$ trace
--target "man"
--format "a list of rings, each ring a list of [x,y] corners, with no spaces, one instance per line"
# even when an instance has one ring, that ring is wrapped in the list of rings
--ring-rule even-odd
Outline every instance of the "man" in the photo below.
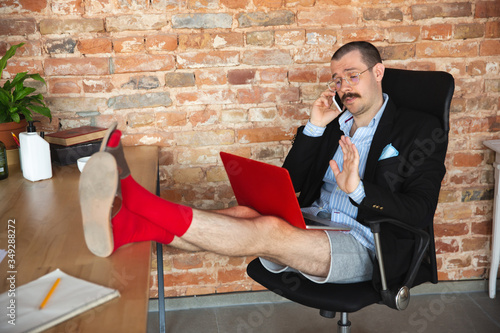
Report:
[[[301,193],[299,201],[305,211],[327,217],[350,226],[350,233],[299,229],[274,216],[263,216],[251,208],[239,206],[217,211],[204,211],[175,204],[159,198],[143,189],[130,175],[120,144],[120,131],[114,130],[103,142],[103,152],[96,153],[87,164],[80,181],[81,204],[86,242],[92,252],[100,256],[107,256],[124,244],[137,241],[153,240],[189,251],[203,250],[231,256],[259,256],[265,267],[274,272],[290,269],[297,270],[317,283],[335,282],[340,283],[371,280],[375,247],[370,231],[363,223],[368,217],[387,216],[421,228],[430,225],[436,207],[440,184],[445,172],[444,163],[446,143],[436,142],[430,151],[419,144],[432,137],[433,131],[441,127],[437,119],[407,110],[400,112],[382,91],[382,80],[385,68],[375,47],[367,42],[355,42],[344,45],[333,55],[331,63],[332,79],[328,88],[313,105],[310,120],[306,126],[299,128],[296,138],[283,166],[289,170],[296,191]],[[400,278],[406,270],[412,251],[412,239],[405,233],[388,227],[384,229],[383,247],[386,257],[395,267],[388,273],[390,281]],[[347,111],[342,113],[331,105],[337,93]],[[416,153],[423,158],[409,166],[403,166]]]

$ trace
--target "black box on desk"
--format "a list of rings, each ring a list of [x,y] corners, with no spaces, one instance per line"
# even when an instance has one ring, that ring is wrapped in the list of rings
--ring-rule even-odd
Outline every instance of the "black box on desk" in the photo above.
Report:
[[[64,146],[60,145],[50,144],[51,156],[52,161],[62,166],[66,165],[75,164],[78,158],[83,157],[89,156],[98,151],[100,147],[102,140],[93,141],[69,146]]]

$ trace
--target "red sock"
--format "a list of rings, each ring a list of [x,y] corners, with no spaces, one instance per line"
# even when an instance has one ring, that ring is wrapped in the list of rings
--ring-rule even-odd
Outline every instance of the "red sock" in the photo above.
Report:
[[[185,233],[191,224],[192,218],[192,209],[189,207],[169,202],[153,194],[145,189],[134,180],[131,175],[121,180],[122,198],[126,206],[133,212],[144,217],[162,228],[179,237]],[[120,142],[121,134],[120,130],[115,130],[111,135],[108,141],[107,146],[114,148],[118,146]]]
[[[153,194],[144,188],[134,180],[131,175],[121,180],[122,197],[124,202],[131,211],[142,216],[180,238],[186,232],[191,224],[193,213],[191,208],[165,200]]]
[[[117,147],[119,145],[121,136],[121,131],[119,130],[114,130],[112,134],[111,134],[107,143],[106,146],[113,148]]]
[[[129,243],[145,241],[155,241],[164,244],[169,244],[174,239],[174,235],[159,227],[140,216],[133,213],[123,204],[119,212],[112,220],[114,244],[114,252],[120,247]]]

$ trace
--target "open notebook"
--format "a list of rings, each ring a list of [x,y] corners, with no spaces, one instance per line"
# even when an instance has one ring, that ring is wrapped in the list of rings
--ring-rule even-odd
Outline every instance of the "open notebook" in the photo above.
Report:
[[[4,309],[10,311],[8,307],[13,303],[15,306],[15,320],[7,315],[0,316],[0,332],[41,332],[90,309],[120,296],[119,292],[116,290],[85,281],[71,276],[58,269],[33,281],[17,288],[15,292],[15,298],[12,293],[6,292],[0,295],[0,306]],[[54,283],[59,277],[61,279],[48,302],[44,308],[40,310],[40,305],[51,288]]]
[[[220,155],[237,201],[239,205],[251,207],[263,215],[271,215],[280,217],[292,225],[304,229],[336,230],[343,231],[351,230],[347,226],[311,215],[302,213],[288,172],[286,169],[250,159],[227,153],[221,151]]]

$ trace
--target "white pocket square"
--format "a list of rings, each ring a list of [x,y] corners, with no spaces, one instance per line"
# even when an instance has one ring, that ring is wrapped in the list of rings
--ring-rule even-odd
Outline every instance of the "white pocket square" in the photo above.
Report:
[[[378,160],[380,161],[386,159],[400,155],[397,149],[393,147],[391,143],[384,148]]]

